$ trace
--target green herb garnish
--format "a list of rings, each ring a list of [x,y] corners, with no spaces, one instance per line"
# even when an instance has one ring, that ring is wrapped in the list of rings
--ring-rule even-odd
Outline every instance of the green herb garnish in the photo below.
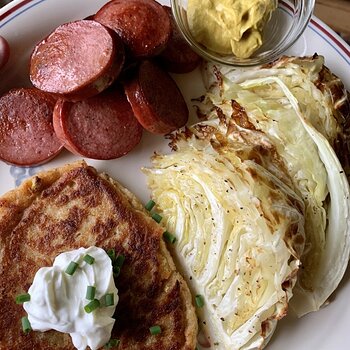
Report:
[[[115,252],[115,250],[113,249],[109,249],[107,252],[107,254],[110,258],[112,261],[113,264],[114,262],[116,257]]]
[[[84,256],[83,260],[90,265],[92,265],[94,263],[95,259],[95,258],[91,256],[88,254]]]
[[[85,305],[84,309],[87,313],[91,313],[92,312],[98,308],[100,307],[100,303],[99,300],[95,299],[93,300],[89,303],[86,305]]]
[[[162,219],[162,216],[156,213],[154,213],[153,212],[152,217],[157,223],[160,223]]]
[[[120,274],[120,267],[118,266],[113,266],[113,274],[114,278],[117,278]]]
[[[161,327],[158,325],[156,325],[149,328],[151,334],[153,335],[157,335],[161,333]]]
[[[118,255],[115,260],[114,266],[117,266],[121,268],[123,265],[125,260],[125,256],[121,254],[122,255]]]
[[[116,257],[113,263],[113,274],[116,279],[119,276],[121,268],[123,265],[125,260],[125,256],[121,254]]]
[[[96,287],[92,286],[88,286],[87,288],[86,295],[86,299],[89,300],[94,300],[95,297]]]
[[[106,307],[111,306],[115,305],[114,304],[114,293],[109,293],[105,295],[105,305]]]
[[[105,348],[109,349],[117,346],[120,344],[120,340],[118,339],[110,339],[108,343],[106,345],[105,343]]]
[[[23,332],[26,334],[30,332],[32,330],[31,325],[29,321],[27,316],[24,317],[23,316],[21,320]]]
[[[202,308],[204,305],[204,299],[202,295],[196,295],[195,300],[196,304],[198,308]]]
[[[151,211],[155,205],[156,204],[153,200],[149,200],[149,202],[145,205],[145,209],[148,211]]]
[[[24,294],[21,294],[16,296],[16,304],[24,304],[22,303],[26,302],[30,301],[30,294],[28,293]]]
[[[73,261],[72,262],[71,261],[65,271],[68,275],[73,275],[78,267],[78,263],[77,263]]]
[[[176,237],[172,234],[167,231],[166,230],[163,234],[164,239],[169,243],[174,244],[176,241]]]

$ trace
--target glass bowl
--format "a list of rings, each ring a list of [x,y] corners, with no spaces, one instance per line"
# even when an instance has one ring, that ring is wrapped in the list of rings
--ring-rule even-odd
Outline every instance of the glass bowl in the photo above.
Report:
[[[278,58],[289,48],[293,45],[302,34],[308,24],[313,12],[315,0],[300,0],[278,1],[278,7],[272,14],[271,18],[264,27],[263,36],[263,45],[249,58],[239,58],[232,55],[223,55],[212,51],[196,41],[189,28],[186,12],[188,0],[171,0],[172,11],[176,22],[183,35],[194,51],[207,60],[226,65],[240,67],[246,67],[260,65],[268,63]]]

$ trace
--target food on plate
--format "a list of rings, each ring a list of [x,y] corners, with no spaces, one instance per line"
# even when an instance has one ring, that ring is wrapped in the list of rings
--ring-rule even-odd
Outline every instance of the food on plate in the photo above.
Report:
[[[4,37],[0,36],[0,69],[5,66],[9,59],[10,53],[10,47],[7,41]]]
[[[98,11],[94,17],[95,20],[116,31],[123,40],[127,49],[133,57],[140,58],[147,58],[159,54],[166,46],[171,34],[171,24],[168,15],[163,7],[157,2],[153,0],[112,0],[105,5]]]
[[[174,255],[192,290],[203,298],[197,313],[204,324],[201,329],[214,349],[255,349],[264,347],[272,334],[277,321],[287,313],[289,304],[299,316],[319,309],[326,304],[342,278],[347,266],[350,252],[349,203],[350,190],[346,175],[335,151],[340,155],[344,166],[348,166],[349,114],[348,95],[341,81],[326,68],[322,57],[315,55],[311,57],[284,57],[268,65],[248,70],[243,70],[209,64],[203,72],[209,91],[197,101],[198,114],[204,121],[171,136],[174,153],[167,155],[154,154],[151,169],[145,169],[153,198],[169,232],[173,232],[177,240],[173,247]],[[278,245],[285,245],[281,251]]]
[[[67,149],[76,154],[86,157],[96,159],[112,159],[120,157],[131,151],[141,141],[142,131],[142,127],[137,120],[127,99],[121,86],[118,85],[108,89],[96,96],[77,102],[71,102],[63,100],[58,100],[54,110],[54,128],[57,135],[64,144]]]
[[[189,28],[192,34],[197,41],[213,51],[221,54],[228,55],[233,53],[237,58],[249,58],[263,44],[263,30],[266,24],[269,20],[273,12],[277,7],[277,0],[192,0],[188,0],[187,15]]]
[[[244,112],[237,103],[234,111],[233,120],[218,118],[195,125],[173,136],[172,146],[175,152],[167,155],[156,154],[152,159],[152,168],[144,170],[148,176],[148,183],[168,231],[175,235],[176,241],[172,250],[180,267],[196,298],[200,329],[207,339],[202,341],[201,345],[215,349],[260,349],[267,343],[275,329],[277,321],[285,316],[296,280],[304,245],[304,206],[301,198],[294,190],[288,172],[274,147],[262,133],[253,129],[244,129],[250,124]]]
[[[27,326],[32,330],[44,332],[51,329],[61,332],[70,334],[74,346],[78,349],[84,349],[88,346],[92,349],[97,349],[102,347],[110,341],[112,331],[115,321],[113,317],[118,300],[118,291],[115,285],[113,275],[113,267],[111,259],[104,249],[92,246],[86,249],[81,248],[59,254],[55,259],[52,267],[41,267],[36,273],[27,293],[16,297],[16,301],[20,298],[23,303],[23,307],[28,316]]]
[[[22,306],[15,303],[16,296],[27,292],[39,267],[51,266],[58,254],[82,248],[97,247],[107,250],[113,250],[109,253],[114,263],[123,256],[123,267],[114,270],[119,299],[115,315],[116,321],[110,338],[119,341],[119,347],[123,349],[180,349],[193,350],[196,344],[197,322],[189,289],[177,270],[162,238],[164,229],[154,221],[133,194],[105,174],[98,174],[96,170],[82,162],[78,162],[59,168],[40,173],[24,182],[21,186],[0,197],[0,271],[2,277],[0,281],[0,305],[2,312],[0,318],[0,349],[74,349],[69,335],[53,331],[40,332],[35,330],[25,334],[21,328],[21,318],[26,316]],[[66,269],[73,277],[77,277],[83,266]]]
[[[162,69],[154,62],[147,60],[140,63],[133,75],[124,84],[126,95],[136,117],[142,126],[147,130],[153,133],[160,134],[164,134],[169,133],[183,126],[187,123],[189,114],[188,108],[184,99],[179,89],[174,81],[167,72]]]
[[[344,274],[348,263],[350,246],[349,214],[349,185],[343,169],[332,147],[336,149],[346,169],[349,155],[349,102],[347,93],[341,81],[326,68],[322,57],[316,55],[309,58],[285,57],[266,66],[244,72],[232,69],[213,67],[207,71],[211,74],[209,83],[212,87],[203,102],[202,112],[213,110],[206,115],[215,119],[220,112],[229,119],[233,110],[231,101],[236,101],[246,111],[250,125],[266,135],[276,148],[291,175],[296,192],[303,198],[305,205],[305,228],[306,244],[302,259],[302,266],[292,300],[291,305],[299,316],[317,310],[325,304],[338,285]]]
[[[56,141],[60,139],[58,151],[53,153],[46,142],[46,150],[41,150],[41,143],[33,143],[40,148],[34,153],[31,146],[20,156],[25,160],[17,159],[17,149],[10,149],[16,146],[13,140],[4,134],[8,142],[0,145],[6,154],[1,158],[11,163],[24,166],[38,164],[52,158],[63,146],[75,154],[94,159],[112,159],[120,157],[128,153],[139,143],[142,136],[143,127],[149,131],[160,134],[168,133],[182,126],[187,122],[189,111],[182,95],[173,79],[155,63],[143,60],[148,57],[156,55],[166,48],[172,31],[168,10],[153,0],[135,0],[129,1],[113,0],[104,6],[91,18],[62,24],[35,46],[30,59],[30,79],[34,86],[44,93],[53,95],[58,100],[54,113],[54,129],[57,135],[51,138]],[[198,62],[199,57],[188,47],[186,52],[181,52],[178,38],[180,34],[175,32],[172,38],[173,50],[170,45],[169,61],[173,71],[188,71],[194,69]],[[20,133],[22,145],[30,144],[33,139],[29,129],[23,134],[13,123],[13,135]],[[129,80],[125,84],[127,99],[119,88],[108,89],[119,76],[124,67],[124,74],[116,85],[125,79]],[[31,120],[30,109],[22,109],[21,121]],[[123,39],[131,53],[125,70],[125,53]],[[41,159],[36,153],[42,154]],[[179,54],[179,59],[173,57]]]
[[[96,14],[85,19],[62,24],[35,46],[30,59],[30,80],[37,89],[58,99],[54,113],[54,129],[57,135],[50,138],[60,145],[56,152],[48,147],[56,145],[53,141],[49,144],[45,141],[46,151],[39,142],[34,142],[34,146],[28,147],[23,154],[14,141],[3,132],[7,141],[0,146],[5,155],[1,158],[11,163],[24,166],[38,164],[48,160],[58,153],[62,146],[75,154],[94,159],[112,159],[120,157],[128,153],[139,143],[142,136],[142,126],[149,131],[160,134],[168,133],[182,126],[187,122],[189,111],[181,93],[173,79],[155,63],[142,60],[148,57],[157,55],[166,48],[173,30],[172,41],[164,57],[170,70],[180,72],[190,71],[196,67],[200,59],[187,45],[171,21],[169,10],[153,0],[113,0],[101,8]],[[23,133],[12,122],[11,126],[12,134],[21,136],[21,144],[28,145],[34,140],[30,129]],[[117,78],[124,67],[123,79],[129,80],[125,84],[127,99],[119,88],[108,89]],[[26,108],[21,111],[21,124],[31,120],[31,108]],[[127,71],[125,67],[125,52],[123,40],[128,50]],[[38,108],[46,109],[44,104]],[[40,148],[34,152],[33,147]],[[134,71],[133,77],[128,76]],[[21,156],[17,157],[19,151]]]
[[[201,57],[195,52],[192,49],[186,41],[182,34],[178,28],[172,13],[171,8],[167,6],[163,6],[167,12],[169,16],[171,21],[172,33],[169,41],[166,47],[159,56],[159,61],[164,68],[170,72],[177,73],[187,73],[195,69],[199,65],[201,61]]]
[[[74,100],[78,100],[94,96],[111,85],[122,69],[124,61],[124,46],[117,34],[95,21],[87,20],[80,20],[73,22],[63,24],[55,29],[51,34],[36,45],[30,59],[30,79],[34,86],[44,91],[62,96],[66,99]]]
[[[63,146],[62,142],[56,137],[53,127],[52,115],[56,99],[49,95],[34,88],[21,88],[19,89],[13,89],[0,97],[0,159],[12,164],[23,166],[28,166],[37,165],[48,161],[57,155],[61,150]]]

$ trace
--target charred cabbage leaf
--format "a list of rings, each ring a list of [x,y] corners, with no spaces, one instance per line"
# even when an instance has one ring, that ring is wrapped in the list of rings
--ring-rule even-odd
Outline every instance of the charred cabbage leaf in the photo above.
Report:
[[[286,315],[288,304],[296,278],[304,245],[304,207],[302,199],[292,190],[293,184],[288,172],[274,147],[262,133],[255,130],[243,130],[233,124],[229,120],[217,118],[197,125],[175,135],[171,145],[176,151],[167,155],[155,155],[152,160],[152,168],[144,169],[153,198],[164,218],[167,229],[178,237],[172,250],[177,262],[194,294],[204,297],[204,306],[197,309],[202,330],[208,337],[212,349],[261,349],[273,333],[277,320]]]
[[[319,309],[327,300],[339,283],[346,269],[349,256],[350,241],[349,236],[349,188],[346,176],[334,150],[336,149],[346,169],[348,162],[348,136],[349,112],[347,93],[339,80],[324,66],[322,57],[316,56],[302,59],[285,57],[271,65],[247,71],[242,71],[212,66],[207,70],[207,79],[210,89],[203,102],[198,107],[209,119],[221,116],[237,123],[234,118],[235,112],[233,101],[246,111],[250,125],[242,125],[247,128],[252,127],[264,133],[275,147],[285,163],[291,176],[296,191],[303,198],[305,205],[305,224],[306,244],[302,259],[302,266],[291,304],[299,316]]]

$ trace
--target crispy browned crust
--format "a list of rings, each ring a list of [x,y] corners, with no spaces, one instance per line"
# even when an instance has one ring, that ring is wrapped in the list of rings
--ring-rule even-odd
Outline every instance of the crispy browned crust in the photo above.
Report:
[[[321,65],[313,82],[315,85],[324,95],[329,96],[329,104],[332,109],[333,115],[337,123],[338,129],[337,139],[333,140],[328,140],[331,144],[335,151],[349,179],[350,177],[350,95],[340,78],[333,73],[328,67],[323,64],[323,57],[316,53],[312,56],[299,57],[293,56],[284,56],[269,64],[262,66],[262,68],[268,68],[284,66],[288,63],[293,62],[303,65],[311,64],[315,61],[321,59]]]
[[[53,331],[45,332],[34,332],[24,335],[21,329],[20,319],[25,313],[22,305],[16,305],[14,299],[16,295],[27,291],[37,270],[41,267],[50,265],[58,254],[68,250],[95,245],[107,249],[114,248],[118,254],[124,254],[126,259],[120,275],[116,281],[120,299],[115,312],[116,322],[112,336],[121,340],[119,349],[142,349],[193,350],[196,344],[197,322],[189,290],[183,279],[177,271],[162,239],[163,230],[144,210],[142,206],[132,194],[106,175],[99,175],[95,170],[81,161],[61,168],[39,174],[26,181],[18,188],[5,194],[0,200],[0,274],[0,349],[33,349],[40,350],[63,349],[68,350],[74,348],[68,335]],[[152,336],[148,328],[154,325],[160,325],[162,330],[160,335]]]
[[[339,131],[337,139],[334,142],[333,147],[348,177],[350,177],[350,94],[346,89],[342,81],[324,65],[323,65],[318,78],[315,84],[323,93],[328,93],[331,97],[331,102],[333,113],[339,127]]]

